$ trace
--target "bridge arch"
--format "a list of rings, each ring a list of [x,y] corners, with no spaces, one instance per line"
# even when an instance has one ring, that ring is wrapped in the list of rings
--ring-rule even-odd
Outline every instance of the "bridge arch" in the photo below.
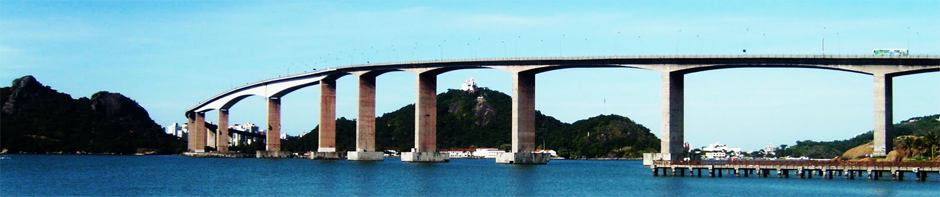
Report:
[[[815,69],[830,70],[854,73],[869,75],[873,74],[863,70],[856,67],[858,66],[840,66],[820,65],[798,64],[719,64],[717,65],[698,65],[690,66],[673,71],[682,74],[688,74],[707,71],[724,69],[745,68],[804,68]]]

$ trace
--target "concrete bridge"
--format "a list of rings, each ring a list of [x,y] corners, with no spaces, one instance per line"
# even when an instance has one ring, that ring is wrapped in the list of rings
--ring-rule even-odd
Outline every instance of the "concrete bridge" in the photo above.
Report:
[[[756,56],[724,55],[720,56],[627,56],[548,58],[515,58],[424,61],[358,65],[334,68],[261,81],[243,86],[221,93],[190,109],[186,113],[193,131],[205,130],[205,112],[219,110],[219,128],[228,128],[228,110],[239,101],[250,96],[266,97],[268,106],[267,151],[276,156],[280,154],[280,99],[294,90],[320,84],[320,118],[319,147],[312,157],[323,158],[335,158],[335,103],[336,81],[340,77],[353,76],[358,78],[359,104],[358,110],[356,150],[348,152],[348,160],[382,160],[382,153],[376,151],[374,144],[375,132],[375,99],[376,77],[382,74],[395,71],[407,71],[415,74],[417,83],[415,121],[415,145],[413,152],[402,153],[402,162],[439,162],[447,159],[447,155],[438,153],[436,145],[436,97],[437,75],[453,70],[486,68],[503,70],[512,73],[512,152],[498,156],[497,163],[548,163],[548,155],[534,153],[535,80],[538,73],[561,69],[578,68],[631,68],[660,71],[662,79],[662,93],[661,153],[654,155],[655,159],[670,160],[682,159],[683,132],[684,74],[720,69],[739,68],[800,68],[823,69],[872,75],[874,84],[874,152],[876,156],[885,156],[892,148],[892,77],[928,72],[940,71],[940,56],[906,56],[900,57],[828,55],[760,55]],[[204,132],[190,132],[189,152],[204,152],[206,137]],[[223,129],[218,142],[218,151],[227,151],[227,134]]]

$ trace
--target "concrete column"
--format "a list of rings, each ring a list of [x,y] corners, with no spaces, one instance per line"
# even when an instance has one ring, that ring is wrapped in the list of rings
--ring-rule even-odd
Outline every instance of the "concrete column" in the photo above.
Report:
[[[417,98],[415,114],[415,152],[436,152],[436,80],[437,76],[433,73],[422,73],[417,75]]]
[[[371,152],[375,151],[375,89],[376,77],[371,75],[363,75],[359,77],[359,100],[357,126],[356,151],[362,151]]]
[[[317,152],[336,152],[335,147],[335,128],[336,116],[335,118],[336,106],[335,100],[336,92],[336,84],[335,80],[322,80],[320,83],[320,117],[318,145]]]
[[[680,160],[683,153],[683,145],[684,141],[683,132],[683,122],[684,84],[683,73],[671,72],[666,71],[662,73],[662,99],[661,97],[662,108],[661,153],[669,155],[668,159],[675,160]]]
[[[196,138],[195,135],[195,124],[195,119],[194,115],[188,115],[187,117],[188,121],[187,128],[188,133],[187,134],[187,146],[188,152],[195,152],[196,148],[196,140],[192,140]]]
[[[219,113],[219,117],[218,121],[219,121],[217,136],[217,150],[221,152],[224,151],[228,151],[229,143],[230,140],[228,130],[229,125],[228,121],[229,117],[229,113],[228,109],[220,109],[218,113]]]
[[[892,128],[892,81],[891,77],[884,74],[875,74],[874,77],[875,116],[874,131],[874,148],[873,157],[885,157],[892,150],[894,138]]]
[[[280,110],[281,106],[281,102],[280,98],[276,97],[269,97],[268,100],[268,127],[266,133],[266,151],[280,151],[280,128],[281,130],[280,117],[281,113]]]
[[[347,156],[347,160],[358,161],[382,161],[384,158],[384,153],[375,151],[375,91],[376,75],[368,74],[359,75],[359,101],[357,125],[356,136],[356,151],[348,151]]]
[[[437,73],[431,72],[417,73],[417,97],[415,113],[415,148],[410,152],[403,152],[401,155],[402,162],[449,162],[449,155],[437,152],[436,143],[436,83]]]
[[[197,112],[196,115],[194,131],[190,131],[195,133],[195,139],[190,139],[195,141],[195,152],[205,152],[205,148],[207,144],[206,138],[207,134],[207,130],[205,126],[205,113],[201,112]]]
[[[513,76],[512,119],[512,153],[530,153],[535,151],[535,144],[534,140],[535,130],[535,74],[526,72],[516,72]]]

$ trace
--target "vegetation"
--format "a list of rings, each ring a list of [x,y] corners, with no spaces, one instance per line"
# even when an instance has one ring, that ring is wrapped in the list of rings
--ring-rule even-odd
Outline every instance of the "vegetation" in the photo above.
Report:
[[[536,111],[536,142],[540,148],[557,150],[560,156],[572,158],[638,158],[645,152],[657,152],[659,147],[659,139],[650,133],[648,129],[625,117],[614,115],[604,115],[568,124]],[[511,146],[511,96],[485,88],[481,88],[474,92],[452,90],[438,95],[437,143],[438,149],[478,147],[491,147],[509,150]],[[384,114],[376,118],[376,148],[380,150],[390,149],[400,151],[409,151],[414,145],[414,105],[407,105],[395,111]],[[340,118],[336,124],[336,151],[351,151],[355,149],[355,120]],[[290,137],[282,142],[282,149],[297,152],[314,151],[317,146],[317,134],[319,128],[314,128],[309,134],[302,137]]]
[[[0,100],[3,104],[2,113],[0,117],[0,147],[11,153],[49,153],[72,154],[76,153],[95,154],[132,154],[136,153],[157,154],[171,154],[185,151],[185,142],[171,135],[165,134],[160,126],[153,122],[145,110],[132,100],[117,93],[101,92],[95,93],[90,99],[85,97],[74,99],[68,94],[60,93],[47,86],[44,86],[30,75],[14,80],[13,86],[0,89]]]
[[[940,132],[940,114],[928,116],[911,118],[894,125],[893,130],[896,137],[894,140],[894,149],[909,157],[922,157],[935,158],[940,154],[935,151],[938,144],[937,136]],[[795,146],[787,147],[787,145],[782,145],[777,151],[777,155],[798,157],[803,156],[814,158],[833,158],[841,155],[849,149],[871,142],[874,134],[870,131],[846,140],[840,140],[821,142],[807,140],[801,141],[797,141]]]

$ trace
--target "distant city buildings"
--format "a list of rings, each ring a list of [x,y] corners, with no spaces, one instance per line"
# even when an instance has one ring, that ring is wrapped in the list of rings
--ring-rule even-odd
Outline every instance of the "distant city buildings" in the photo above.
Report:
[[[265,132],[256,125],[250,122],[245,124],[235,124],[229,127],[230,145],[232,146],[251,145],[252,143],[265,140]],[[180,123],[173,123],[165,128],[166,133],[177,137],[185,141],[188,141],[188,123],[178,124]],[[206,131],[206,145],[210,147],[217,148],[217,142],[218,136],[216,132],[207,128]],[[282,134],[281,138],[284,139],[286,136]],[[206,122],[210,124],[212,122]]]
[[[188,124],[184,123],[181,125],[177,123],[173,123],[165,128],[165,132],[168,134],[175,136],[185,141],[189,140],[188,139]]]
[[[260,130],[258,126],[249,122],[245,124],[234,124],[233,126],[229,127],[231,132],[230,133],[232,142],[231,145],[234,146],[250,145],[255,142],[260,140],[264,141],[264,132]]]

